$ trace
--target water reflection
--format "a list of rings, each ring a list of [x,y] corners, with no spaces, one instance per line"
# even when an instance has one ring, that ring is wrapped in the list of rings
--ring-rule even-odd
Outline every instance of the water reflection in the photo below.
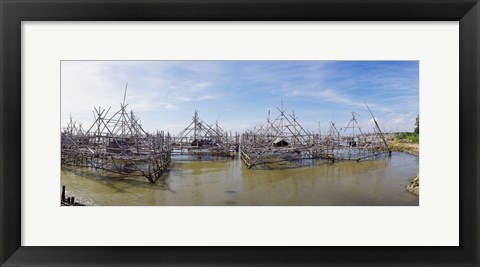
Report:
[[[304,167],[278,170],[256,169],[247,169],[239,159],[193,160],[183,155],[173,161],[171,170],[165,174],[164,180],[151,185],[144,177],[120,175],[103,171],[97,171],[86,168],[62,168],[61,183],[67,186],[67,190],[79,199],[91,204],[100,205],[295,205],[418,205],[418,197],[407,192],[405,188],[410,178],[418,173],[418,157],[402,153],[394,153],[391,158],[360,162],[340,162],[332,163],[320,161],[301,162]]]

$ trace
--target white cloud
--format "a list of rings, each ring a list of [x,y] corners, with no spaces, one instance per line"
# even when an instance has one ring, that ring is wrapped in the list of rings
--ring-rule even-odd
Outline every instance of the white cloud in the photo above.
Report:
[[[71,113],[74,120],[88,124],[93,123],[94,118],[92,114],[93,107],[101,107],[107,109],[118,110],[123,101],[126,83],[129,82],[125,101],[128,105],[128,110],[132,109],[136,113],[161,110],[177,110],[179,104],[194,101],[217,99],[218,95],[211,94],[207,91],[213,83],[205,80],[186,80],[177,75],[168,75],[168,68],[179,64],[175,62],[134,62],[112,61],[63,61],[61,67],[61,98],[62,126],[66,126]]]
[[[219,97],[217,96],[210,95],[206,95],[205,96],[201,96],[196,100],[200,101],[207,100],[217,99]]]
[[[203,81],[205,82],[202,82],[195,84],[194,89],[196,91],[200,91],[204,89],[205,89],[211,85],[211,83],[209,82]]]
[[[323,90],[318,93],[317,92],[317,96],[327,101],[339,104],[343,104],[345,105],[359,107],[364,107],[364,103],[360,101],[356,100],[330,89],[325,89],[327,90]]]
[[[198,109],[203,112],[206,119],[214,118],[223,111],[232,123],[221,126],[225,129],[242,131],[258,124],[241,120],[249,116],[262,119],[267,118],[269,109],[273,118],[278,110],[270,100],[275,99],[279,107],[281,96],[297,105],[295,109],[301,114],[302,125],[308,128],[318,129],[318,121],[322,121],[322,126],[327,127],[330,119],[348,123],[349,111],[354,111],[362,114],[365,127],[371,128],[370,116],[364,104],[365,100],[381,123],[381,127],[403,130],[413,128],[415,118],[417,114],[395,114],[400,110],[418,110],[418,96],[405,90],[401,93],[391,94],[392,88],[388,90],[373,90],[368,93],[351,89],[356,83],[348,84],[349,80],[337,79],[333,86],[329,79],[335,76],[322,64],[299,64],[300,68],[291,67],[286,69],[282,64],[274,64],[265,69],[265,65],[247,64],[243,65],[221,62],[203,62],[157,61],[136,62],[126,61],[63,61],[62,66],[62,97],[61,101],[62,115],[62,125],[66,125],[72,113],[73,119],[83,123],[88,128],[94,120],[92,113],[93,107],[112,108],[111,113],[119,109],[123,100],[125,84],[129,82],[126,100],[129,109],[151,126],[150,130],[167,128],[191,110]],[[239,113],[237,101],[246,101],[253,104]],[[389,80],[386,86],[397,88],[404,86],[395,80]],[[363,99],[363,95],[368,95],[369,99]],[[367,81],[373,79],[361,76]],[[264,109],[264,113],[257,112]]]
[[[185,102],[189,102],[193,99],[191,97],[179,96],[174,97],[176,98],[176,100],[180,103]]]
[[[170,110],[174,110],[179,109],[174,105],[170,104],[166,104],[165,107],[165,109]]]

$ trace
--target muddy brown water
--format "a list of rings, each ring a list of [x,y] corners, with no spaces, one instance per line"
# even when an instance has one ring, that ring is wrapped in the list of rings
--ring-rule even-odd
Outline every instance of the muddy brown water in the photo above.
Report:
[[[330,163],[323,161],[311,161],[301,162],[303,167],[279,169],[247,169],[240,159],[209,160],[207,157],[202,160],[194,159],[184,156],[173,157],[170,171],[165,174],[163,181],[152,184],[143,176],[127,176],[85,168],[62,167],[61,172],[61,184],[66,186],[68,194],[75,196],[76,201],[89,205],[122,206],[160,206],[164,205],[185,206],[207,205],[212,206],[250,206],[254,205],[283,206],[299,205],[346,206],[386,206],[390,205],[403,206],[419,205],[419,197],[406,192],[406,186],[419,170],[418,156],[393,152],[392,157],[362,162],[342,162]]]

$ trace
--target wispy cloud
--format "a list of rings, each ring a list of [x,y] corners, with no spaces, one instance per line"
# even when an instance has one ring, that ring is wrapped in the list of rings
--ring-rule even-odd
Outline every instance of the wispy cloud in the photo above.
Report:
[[[198,83],[194,86],[194,90],[198,91],[202,91],[201,90],[205,89],[211,85],[211,83],[209,82],[205,82],[207,81]]]
[[[322,90],[316,92],[304,92],[296,90],[286,95],[292,97],[311,97],[316,98],[320,101],[325,101],[333,103],[333,104],[342,105],[359,109],[366,109],[366,104],[365,106],[366,101],[363,99],[356,99],[344,93],[340,93],[334,90],[330,89]],[[392,112],[392,109],[378,104],[371,103],[367,103],[370,107],[374,107],[377,111],[386,112]]]
[[[211,100],[219,98],[218,96],[208,95],[203,95],[205,96],[201,96],[196,100],[200,101],[207,100]]]
[[[418,62],[350,61],[62,61],[61,95],[62,125],[67,124],[70,113],[75,120],[88,124],[93,120],[92,111],[93,107],[118,109],[123,101],[125,85],[129,83],[125,102],[140,117],[145,128],[151,131],[166,129],[177,131],[181,125],[187,126],[191,120],[194,110],[198,110],[202,119],[209,122],[220,119],[223,128],[240,130],[252,127],[266,118],[268,110],[274,115],[283,100],[285,109],[290,112],[294,110],[305,127],[317,130],[319,122],[327,128],[329,121],[348,122],[354,110],[367,128],[371,116],[366,109],[364,101],[368,103],[377,119],[387,128],[406,130],[412,128],[418,109]]]

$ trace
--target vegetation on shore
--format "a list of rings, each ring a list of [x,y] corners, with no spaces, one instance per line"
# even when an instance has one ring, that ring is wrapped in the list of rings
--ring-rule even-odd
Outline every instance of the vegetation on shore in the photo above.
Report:
[[[419,134],[414,132],[400,132],[402,133],[397,133],[397,134],[394,139],[398,141],[399,142],[409,143],[418,144],[419,142]]]
[[[415,155],[419,155],[419,116],[417,115],[413,132],[404,132],[396,133],[394,137],[388,140],[388,144],[391,150],[397,152],[402,152],[411,154]]]
[[[418,134],[412,133],[401,133],[397,135],[393,138],[389,140],[388,141],[388,145],[392,152],[393,151],[398,152],[402,152],[414,155],[419,155],[419,138]]]

